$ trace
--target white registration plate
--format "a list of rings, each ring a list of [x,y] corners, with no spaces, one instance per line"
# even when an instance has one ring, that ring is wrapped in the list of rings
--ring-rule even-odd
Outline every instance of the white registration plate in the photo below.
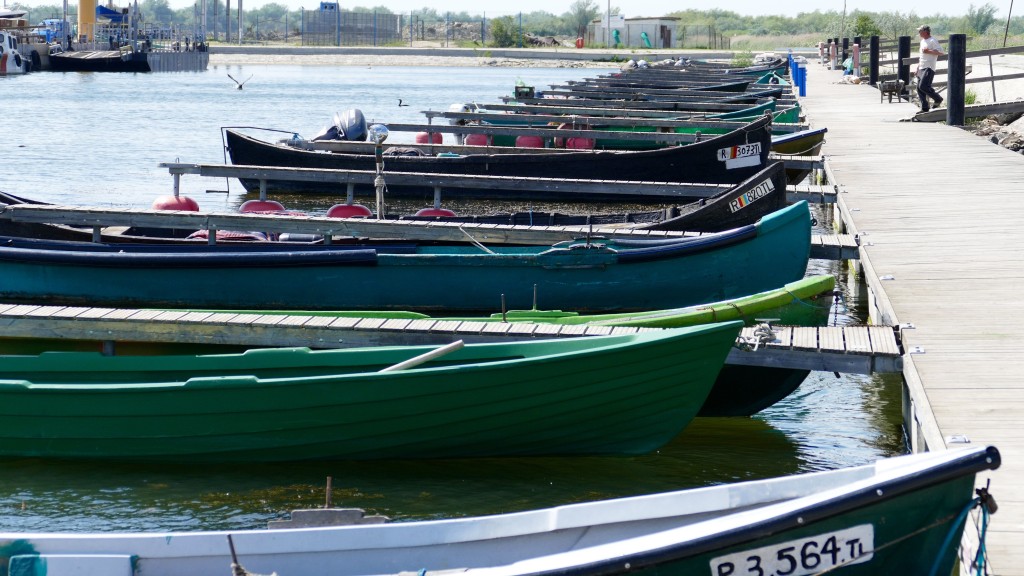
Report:
[[[838,531],[825,533],[719,557],[710,560],[711,576],[802,576],[819,573],[837,566],[869,562],[873,556],[873,525],[865,524]]]
[[[727,169],[731,169],[756,165],[760,162],[760,157],[762,150],[760,141],[753,143],[719,149],[717,155],[719,161],[725,162]]]

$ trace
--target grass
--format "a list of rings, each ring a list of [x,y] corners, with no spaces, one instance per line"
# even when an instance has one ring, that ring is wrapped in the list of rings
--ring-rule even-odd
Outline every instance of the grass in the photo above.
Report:
[[[971,105],[977,103],[978,96],[976,91],[970,87],[965,90],[965,105]]]
[[[753,54],[749,51],[743,51],[734,53],[731,65],[735,67],[747,67],[753,65]]]

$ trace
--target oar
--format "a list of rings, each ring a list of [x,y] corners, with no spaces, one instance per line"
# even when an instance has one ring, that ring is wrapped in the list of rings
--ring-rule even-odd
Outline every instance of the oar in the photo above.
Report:
[[[426,362],[459,350],[465,345],[462,339],[457,341],[399,363],[380,370],[379,372],[387,372],[398,371],[417,366]]]

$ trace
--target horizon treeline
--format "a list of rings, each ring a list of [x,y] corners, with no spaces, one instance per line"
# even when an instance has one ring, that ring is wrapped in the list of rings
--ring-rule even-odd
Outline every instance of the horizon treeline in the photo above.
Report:
[[[723,9],[671,11],[665,14],[625,15],[629,18],[640,16],[679,18],[679,24],[711,26],[720,34],[727,36],[780,36],[820,34],[826,37],[845,37],[878,35],[891,38],[903,35],[914,36],[916,27],[923,23],[929,24],[936,35],[959,33],[978,35],[1003,31],[1007,21],[996,19],[998,9],[990,3],[978,6],[970,4],[964,14],[918,14],[914,12],[890,11],[877,12],[854,10],[845,14],[837,10],[805,12],[792,17],[781,15],[747,16]],[[480,23],[502,19],[509,25],[522,26],[522,31],[540,36],[576,36],[591,22],[604,16],[604,7],[596,0],[575,0],[562,15],[539,10],[527,13],[447,12],[430,7],[401,13],[392,12],[387,6],[361,7],[342,7],[345,11],[363,13],[402,14],[423,22]],[[142,0],[139,5],[146,24],[164,27],[190,28],[199,20],[195,6],[172,10],[167,0]],[[288,27],[297,33],[302,10],[290,10],[283,4],[272,2],[256,8],[243,10],[244,28],[248,29],[255,25],[289,22]],[[37,23],[45,18],[61,17],[62,7],[58,4],[29,7],[15,3],[13,7],[28,10],[31,21]],[[207,0],[207,28],[211,27],[214,16],[223,21],[226,6],[223,0]],[[1010,18],[1009,35],[1024,33],[1024,16]],[[237,2],[231,2],[232,23],[236,17]],[[316,3],[306,10],[317,10],[320,3]],[[613,7],[612,14],[619,13],[620,9]]]

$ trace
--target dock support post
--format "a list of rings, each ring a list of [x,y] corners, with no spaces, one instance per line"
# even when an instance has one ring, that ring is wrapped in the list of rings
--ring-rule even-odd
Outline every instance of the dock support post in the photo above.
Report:
[[[907,36],[901,36],[898,40],[898,79],[903,81],[903,85],[909,88],[910,84],[910,68],[909,64],[905,63],[905,60],[910,58],[911,37]]]
[[[849,38],[845,36],[842,40],[842,53],[840,61],[841,63],[845,62],[848,56],[849,46]]]
[[[946,119],[947,125],[954,126],[963,126],[965,119],[965,87],[966,65],[966,34],[952,34],[949,39],[948,62],[947,118]]]
[[[880,47],[879,36],[873,34],[870,38],[869,75],[869,84],[873,86],[877,85],[879,74],[879,59]]]

